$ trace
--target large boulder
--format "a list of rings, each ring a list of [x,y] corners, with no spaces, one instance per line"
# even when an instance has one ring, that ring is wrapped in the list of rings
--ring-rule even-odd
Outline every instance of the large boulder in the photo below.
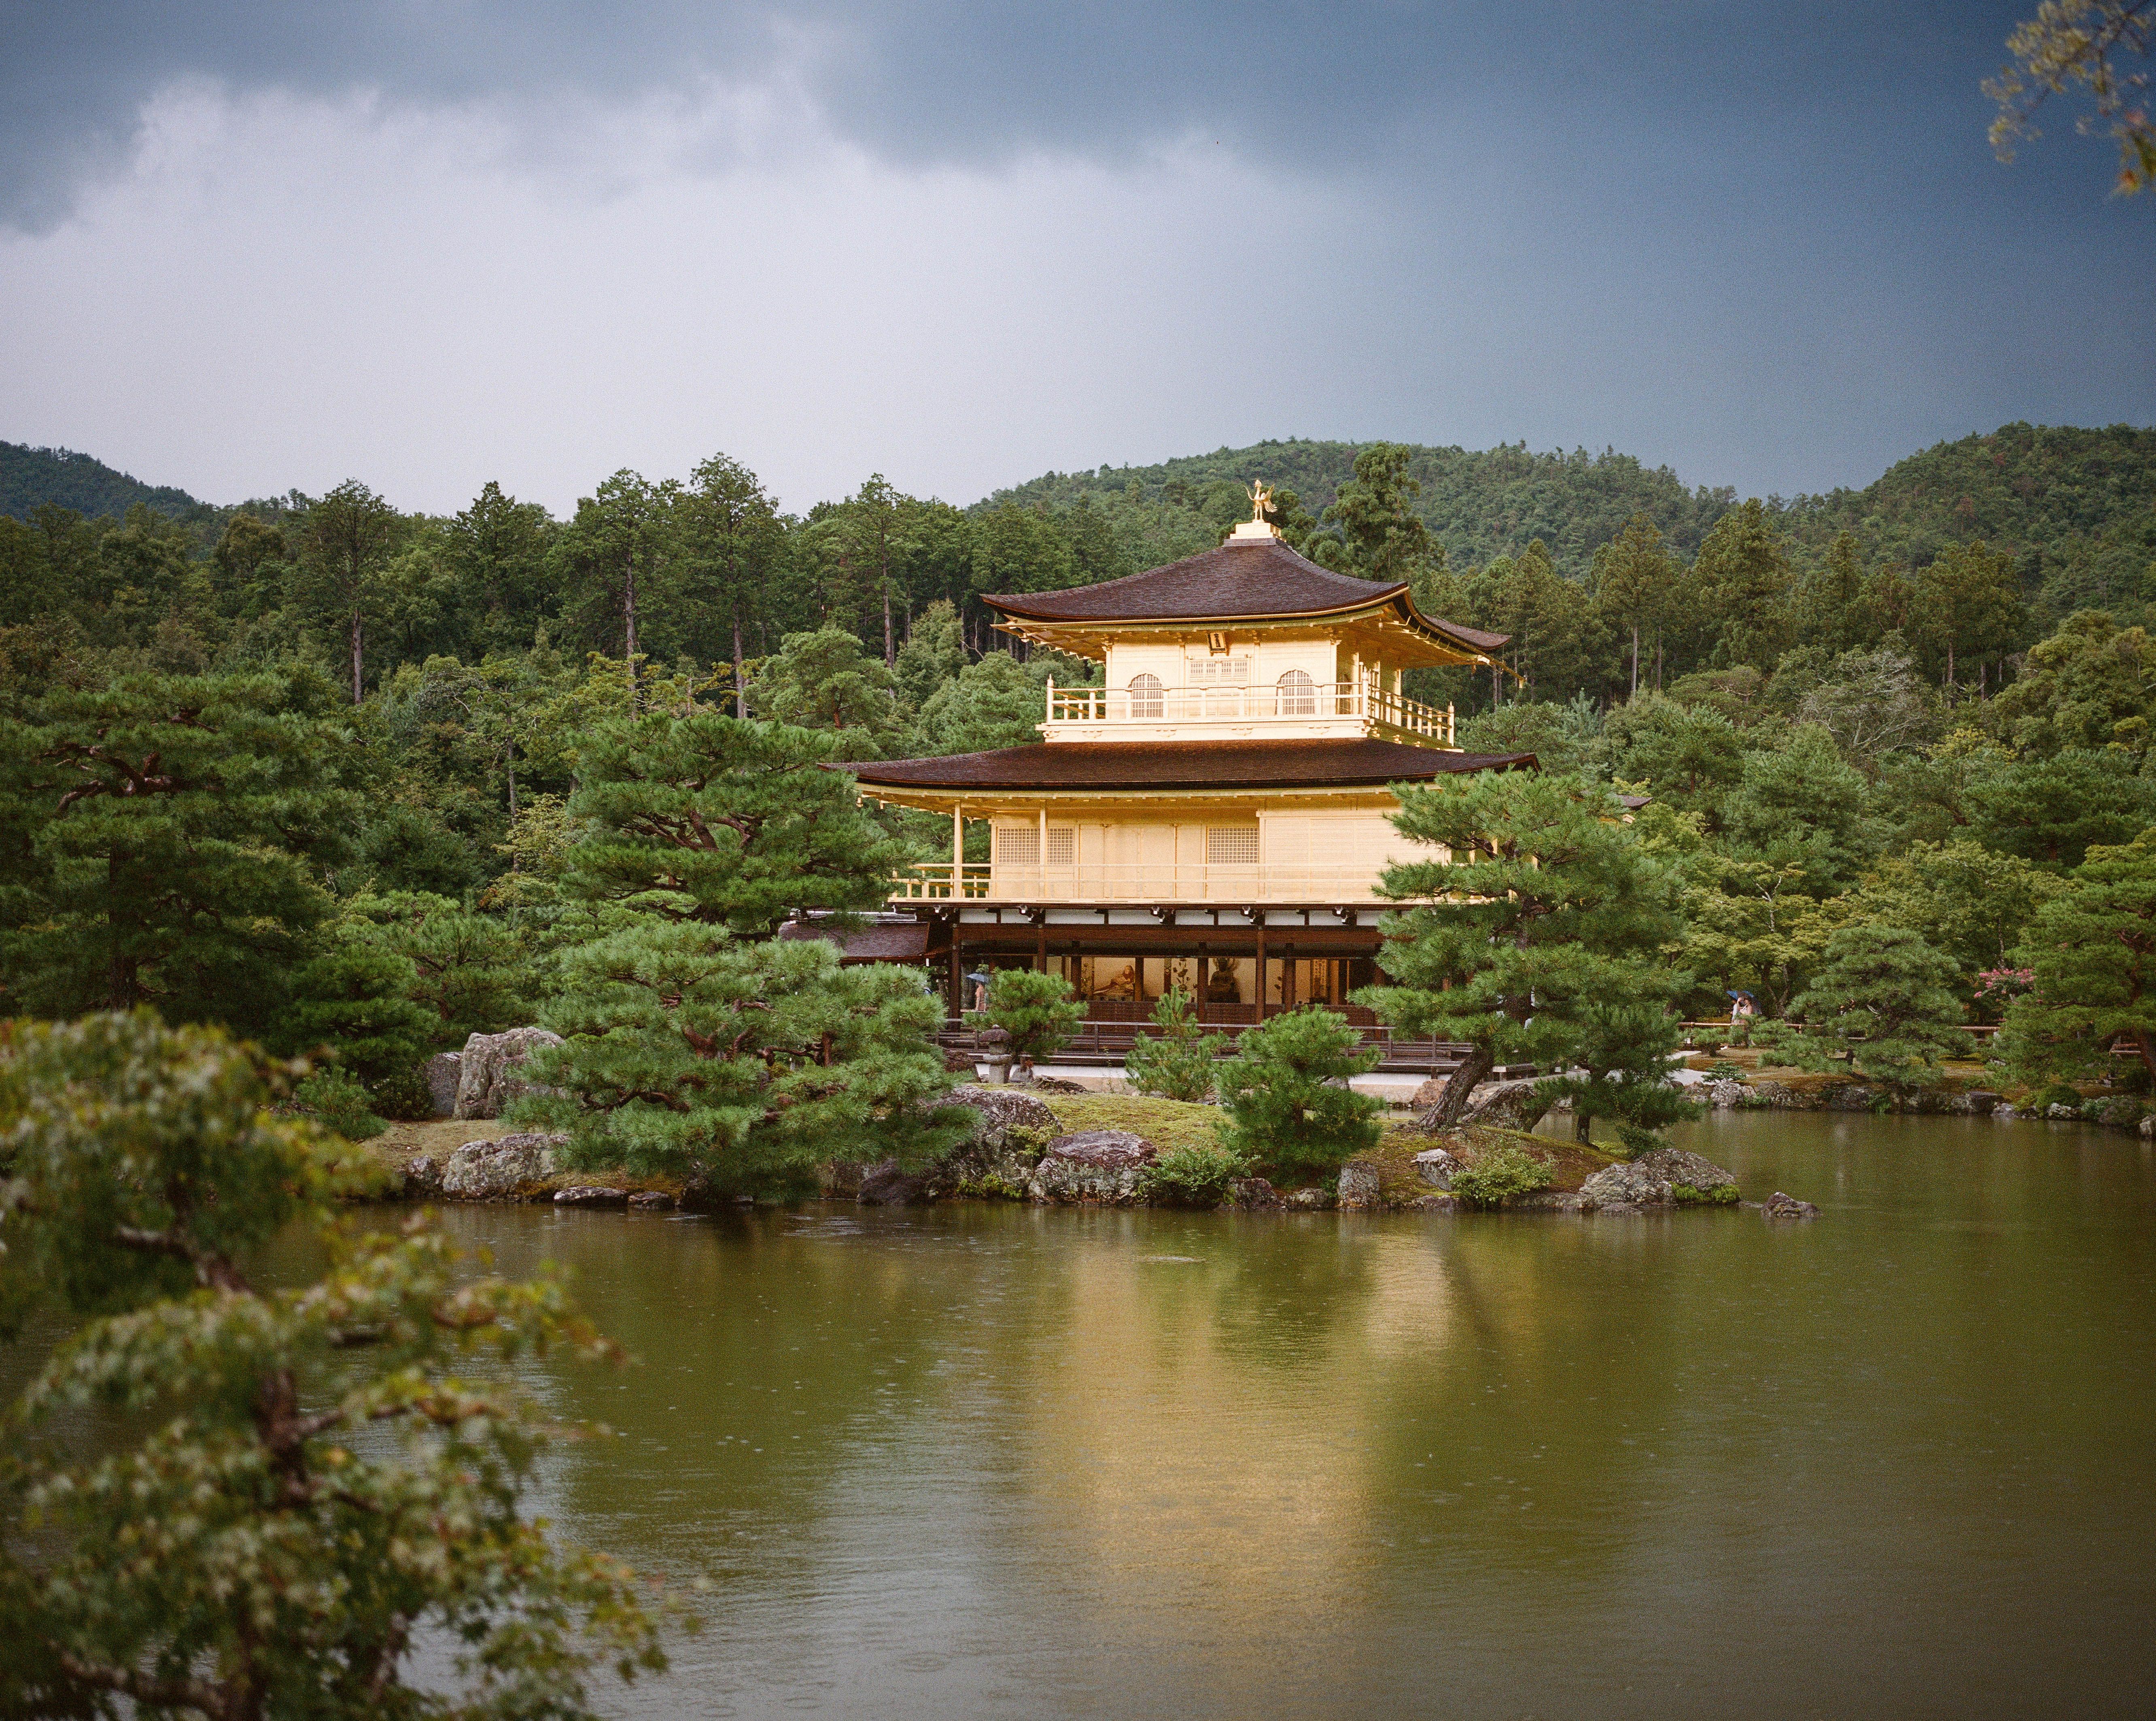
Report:
[[[422,1075],[427,1087],[434,1114],[445,1119],[454,1115],[459,1081],[461,1053],[447,1051],[428,1058],[422,1067]]]
[[[1753,1090],[1741,1079],[1729,1078],[1713,1081],[1707,1084],[1707,1098],[1711,1107],[1718,1109],[1737,1109],[1751,1102]]]
[[[900,1206],[916,1204],[929,1198],[922,1177],[902,1170],[896,1159],[888,1159],[861,1167],[855,1199],[862,1205]]]
[[[443,1170],[440,1188],[445,1197],[474,1201],[512,1199],[547,1194],[545,1186],[557,1173],[556,1150],[567,1143],[567,1135],[526,1132],[506,1135],[495,1140],[469,1142],[453,1151]]]
[[[1450,1078],[1433,1076],[1424,1080],[1418,1087],[1410,1102],[1413,1108],[1419,1113],[1441,1104]]]
[[[1368,1211],[1380,1210],[1383,1205],[1380,1190],[1380,1173],[1377,1165],[1366,1160],[1350,1160],[1342,1165],[1337,1181],[1337,1201],[1341,1210]]]
[[[526,1026],[493,1035],[472,1034],[461,1052],[453,1116],[459,1120],[499,1118],[509,1102],[532,1093],[553,1092],[524,1080],[522,1068],[533,1050],[562,1043],[559,1036],[542,1028]]]
[[[1481,1083],[1473,1091],[1461,1120],[1464,1124],[1483,1126],[1530,1133],[1549,1109],[1549,1101],[1539,1094],[1540,1081],[1530,1078]]]
[[[1460,1163],[1448,1149],[1435,1147],[1416,1153],[1414,1161],[1419,1181],[1441,1191],[1450,1191],[1454,1176],[1462,1168]]]
[[[1671,1187],[1666,1180],[1654,1176],[1635,1162],[1617,1162],[1592,1174],[1583,1183],[1578,1192],[1583,1207],[1606,1211],[1635,1212],[1646,1206],[1668,1204]]]
[[[1025,1193],[1048,1141],[1060,1129],[1050,1109],[1035,1095],[1017,1088],[966,1084],[953,1088],[941,1102],[966,1106],[976,1115],[972,1136],[921,1173],[921,1198],[969,1194],[1014,1198]]]
[[[1666,1147],[1653,1150],[1630,1161],[1612,1164],[1584,1180],[1578,1194],[1581,1207],[1607,1211],[1625,1211],[1697,1201],[1722,1205],[1734,1199],[1734,1175],[1701,1156],[1679,1149]]]
[[[1228,1201],[1223,1205],[1241,1211],[1263,1211],[1277,1209],[1282,1206],[1282,1198],[1270,1181],[1261,1176],[1231,1180]]]
[[[1705,1193],[1715,1190],[1734,1187],[1737,1180],[1732,1172],[1686,1150],[1665,1145],[1640,1155],[1631,1162],[1651,1176],[1666,1181],[1674,1186],[1685,1186]]]
[[[1819,1209],[1812,1203],[1797,1199],[1784,1192],[1777,1191],[1770,1196],[1763,1208],[1765,1216],[1771,1219],[1810,1219],[1819,1217]]]
[[[1038,1204],[1093,1203],[1126,1206],[1136,1201],[1147,1168],[1157,1156],[1152,1144],[1130,1131],[1087,1130],[1059,1136],[1051,1140],[1028,1182],[1028,1194]]]

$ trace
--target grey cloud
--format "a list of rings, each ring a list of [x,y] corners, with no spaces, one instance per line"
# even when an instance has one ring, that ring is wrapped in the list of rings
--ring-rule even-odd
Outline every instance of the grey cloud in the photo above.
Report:
[[[0,0],[0,221],[40,230],[64,218],[85,182],[125,161],[146,103],[172,84],[200,79],[237,93],[272,90],[323,97],[363,89],[404,105],[512,100],[528,117],[552,95],[608,100],[787,79],[804,91],[833,133],[902,163],[993,163],[1035,149],[1113,161],[1186,138],[1265,162],[1383,172],[1415,140],[1504,108],[1524,125],[1579,129],[1585,145],[1611,127],[1655,135],[1654,117],[1682,108],[1696,120],[1718,110],[1755,125],[1779,108],[1804,106],[1878,45],[1922,40],[1931,18],[1967,17],[1939,0],[1887,21],[1848,4],[1776,13],[1682,0],[1609,13],[1552,4],[1416,4],[1409,0],[1155,0],[1023,7],[984,0],[775,0],[765,4],[516,4],[509,0],[364,0],[334,6],[245,0]]]

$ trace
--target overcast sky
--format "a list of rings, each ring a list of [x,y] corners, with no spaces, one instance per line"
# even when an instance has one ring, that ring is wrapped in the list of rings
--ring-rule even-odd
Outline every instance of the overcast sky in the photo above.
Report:
[[[2111,153],[2059,113],[2012,167],[1991,158],[1980,83],[2029,1],[1923,4],[1298,4],[689,3],[357,0],[336,7],[188,0],[0,3],[0,439],[69,446],[218,502],[362,478],[406,509],[457,510],[488,479],[562,511],[618,467],[676,476],[719,449],[747,461],[796,510],[882,473],[906,489],[963,502],[1048,469],[1138,463],[1289,435],[1623,449],[1699,482],[1766,494],[1862,484],[1914,448],[2008,422],[2149,424],[2156,411],[2156,199],[2110,197]]]

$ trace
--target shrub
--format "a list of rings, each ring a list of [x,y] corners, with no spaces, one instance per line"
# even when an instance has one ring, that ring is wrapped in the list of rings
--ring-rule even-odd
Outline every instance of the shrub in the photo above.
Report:
[[[1127,1058],[1126,1075],[1137,1090],[1183,1102],[1203,1102],[1211,1095],[1214,1083],[1216,1054],[1224,1037],[1200,1031],[1192,995],[1179,989],[1168,992],[1158,1001],[1151,1020],[1161,1031],[1158,1036],[1141,1035]]]
[[[1152,1203],[1163,1206],[1212,1208],[1228,1200],[1233,1181],[1248,1174],[1250,1167],[1246,1157],[1227,1145],[1201,1144],[1173,1146],[1163,1152],[1146,1172],[1142,1193]]]
[[[1621,1124],[1616,1129],[1620,1149],[1612,1150],[1614,1157],[1631,1158],[1669,1145],[1666,1139],[1658,1131],[1635,1124]]]
[[[411,1065],[389,1072],[367,1085],[373,1109],[382,1118],[407,1121],[427,1121],[434,1116],[433,1097],[421,1066]]]
[[[1680,1183],[1671,1186],[1671,1200],[1678,1205],[1732,1205],[1739,1201],[1739,1191],[1734,1184],[1717,1185],[1704,1190],[1689,1184]]]
[[[1746,1073],[1744,1067],[1732,1061],[1717,1058],[1711,1062],[1707,1073],[1711,1080],[1741,1079]]]
[[[1375,1147],[1380,1133],[1374,1119],[1382,1102],[1350,1090],[1347,1080],[1374,1067],[1379,1054],[1360,1050],[1360,1035],[1342,1017],[1320,1006],[1305,1006],[1244,1032],[1235,1056],[1219,1065],[1216,1079],[1233,1119],[1221,1131],[1224,1145],[1250,1159],[1296,1173],[1332,1171],[1351,1155]]]
[[[2030,1100],[2030,1109],[2041,1114],[2054,1104],[2066,1106],[2078,1110],[2082,1104],[2082,1096],[2076,1090],[2062,1083],[2055,1082],[2034,1094]]]
[[[1551,1179],[1547,1162],[1522,1147],[1508,1144],[1479,1153],[1473,1165],[1452,1175],[1451,1194],[1474,1207],[1494,1207],[1510,1196],[1532,1192],[1548,1187]]]
[[[372,1111],[371,1097],[365,1087],[347,1070],[333,1067],[316,1071],[298,1084],[293,1097],[298,1107],[314,1116],[323,1126],[353,1142],[365,1140],[382,1134],[388,1125]]]
[[[2135,1124],[2148,1107],[2144,1099],[2129,1095],[2119,1095],[2102,1102],[2092,1108],[2095,1114],[2103,1124],[2114,1127],[2129,1127]]]
[[[986,1012],[971,1012],[967,1019],[973,1027],[993,1026],[1009,1033],[1012,1058],[1045,1061],[1070,1038],[1085,1018],[1085,1007],[1061,975],[1028,970],[1009,970],[997,972],[990,985]]]

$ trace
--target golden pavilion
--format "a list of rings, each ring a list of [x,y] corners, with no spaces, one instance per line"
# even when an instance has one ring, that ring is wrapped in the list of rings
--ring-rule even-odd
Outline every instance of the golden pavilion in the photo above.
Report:
[[[1423,615],[1404,583],[1368,581],[1328,570],[1295,552],[1265,520],[1262,489],[1255,513],[1216,549],[1147,571],[1082,588],[986,598],[1009,634],[1103,664],[1102,685],[1046,688],[1042,744],[952,756],[850,764],[866,798],[950,817],[953,858],[896,881],[891,908],[918,921],[920,952],[947,969],[954,1016],[968,969],[1033,966],[1064,973],[1099,1022],[1138,1021],[1172,987],[1193,993],[1206,1021],[1231,1026],[1312,1001],[1345,1009],[1350,991],[1376,980],[1379,873],[1409,847],[1389,820],[1399,804],[1390,786],[1459,772],[1533,765],[1532,755],[1472,755],[1456,748],[1453,713],[1403,696],[1403,672],[1420,666],[1490,663],[1507,638]],[[966,822],[986,822],[992,836],[986,865],[963,861]]]

